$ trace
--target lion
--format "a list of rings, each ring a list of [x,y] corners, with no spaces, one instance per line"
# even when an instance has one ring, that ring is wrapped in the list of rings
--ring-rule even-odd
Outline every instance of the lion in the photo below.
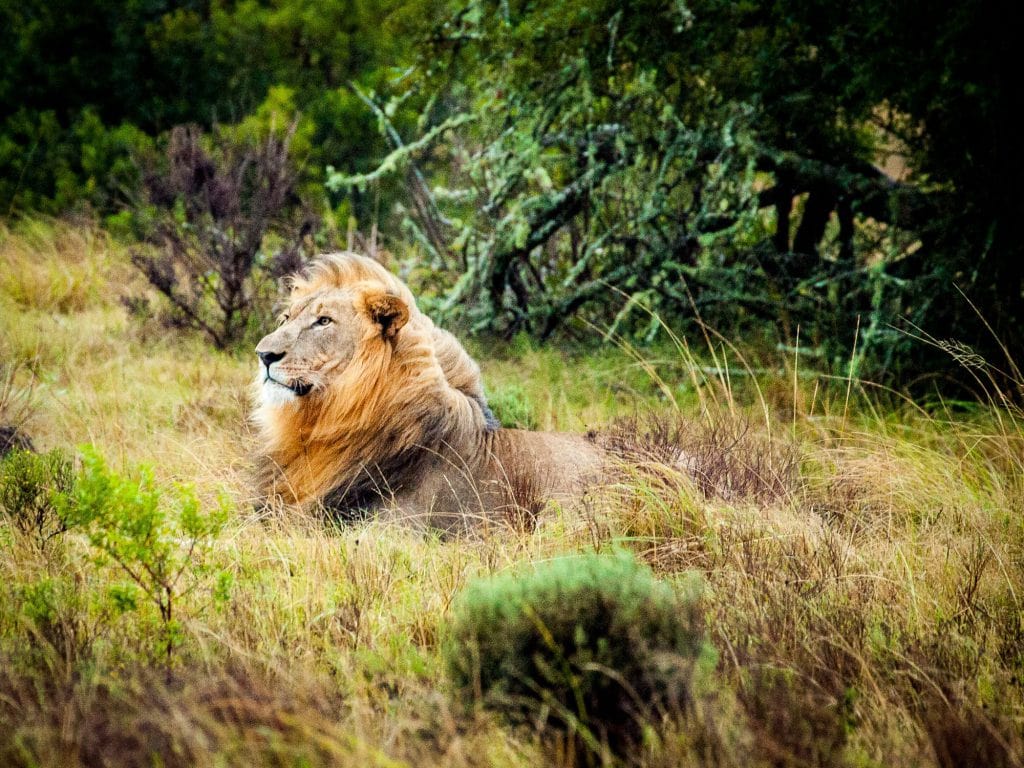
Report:
[[[597,475],[604,461],[602,451],[582,436],[501,428],[488,406],[479,367],[452,334],[436,326],[417,306],[408,286],[373,259],[348,252],[320,255],[305,273],[291,276],[287,308],[277,329],[263,338],[255,348],[259,359],[254,418],[260,429],[263,451],[262,492],[302,508],[321,507],[344,520],[374,515],[449,532],[471,530],[477,521],[506,520],[521,507],[534,513],[549,500],[567,502],[578,497]]]

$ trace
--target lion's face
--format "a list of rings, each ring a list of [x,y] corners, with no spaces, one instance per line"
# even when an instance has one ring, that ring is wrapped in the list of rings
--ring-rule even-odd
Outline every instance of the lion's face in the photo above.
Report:
[[[382,287],[371,284],[358,284],[353,286],[292,295],[289,306],[278,329],[263,338],[256,347],[259,363],[258,381],[261,401],[269,406],[291,403],[327,390],[345,370],[362,345],[380,341],[391,342],[409,318],[409,309],[402,300]]]

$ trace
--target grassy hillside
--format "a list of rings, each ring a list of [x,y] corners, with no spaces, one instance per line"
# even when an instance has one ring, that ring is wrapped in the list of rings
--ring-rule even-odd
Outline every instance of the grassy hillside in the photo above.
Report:
[[[89,225],[25,220],[0,231],[0,422],[20,424],[40,452],[92,445],[109,469],[94,469],[93,481],[131,501],[159,492],[161,509],[187,508],[190,484],[203,514],[222,508],[227,516],[198,535],[168,521],[141,550],[127,550],[73,528],[63,534],[0,517],[0,765],[237,765],[526,766],[569,762],[543,723],[511,727],[497,713],[456,703],[440,647],[454,599],[475,578],[547,561],[560,554],[630,550],[671,586],[704,579],[701,614],[717,660],[702,676],[684,713],[652,728],[633,757],[642,765],[1019,766],[1024,758],[1024,434],[1019,411],[985,404],[913,403],[855,382],[822,380],[796,357],[751,365],[725,343],[695,339],[640,354],[627,347],[581,355],[515,343],[481,358],[485,379],[503,418],[537,428],[608,431],[605,439],[652,449],[645,459],[623,467],[579,514],[550,509],[534,524],[450,542],[372,523],[337,529],[294,515],[266,518],[253,509],[248,473],[255,443],[246,419],[253,359],[214,352],[200,341],[128,315],[122,298],[146,292],[121,247]],[[160,554],[173,568],[169,586],[174,618],[133,579],[130,568]],[[696,456],[697,477],[681,476],[656,449],[667,440]]]

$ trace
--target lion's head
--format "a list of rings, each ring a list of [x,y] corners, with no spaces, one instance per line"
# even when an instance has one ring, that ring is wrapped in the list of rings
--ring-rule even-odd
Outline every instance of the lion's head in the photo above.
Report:
[[[359,350],[375,346],[375,352],[385,354],[390,351],[387,344],[407,324],[410,314],[410,303],[377,282],[366,280],[308,290],[297,287],[293,290],[288,309],[282,316],[278,329],[264,337],[255,348],[260,361],[260,400],[267,407],[291,403],[299,398],[325,394],[345,372]]]
[[[267,482],[288,500],[304,503],[343,486],[379,480],[380,475],[394,475],[395,467],[409,467],[413,453],[476,439],[497,427],[484,399],[479,369],[452,335],[436,327],[417,307],[409,288],[375,261],[353,253],[322,255],[304,275],[292,278],[290,295],[278,329],[263,338],[255,349],[259,357],[256,420],[261,426],[266,456],[270,459]]]

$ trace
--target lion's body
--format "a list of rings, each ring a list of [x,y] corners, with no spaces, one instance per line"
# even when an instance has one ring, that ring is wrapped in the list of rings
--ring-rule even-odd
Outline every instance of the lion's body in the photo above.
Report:
[[[577,494],[602,463],[602,453],[582,437],[499,429],[486,404],[479,368],[455,338],[418,310],[407,287],[373,260],[351,254],[336,254],[319,259],[306,278],[295,278],[285,323],[261,342],[260,402],[254,415],[261,427],[266,463],[263,479],[264,492],[303,506],[323,504],[342,516],[372,512],[401,517],[419,525],[450,529],[468,527],[473,520],[501,518],[510,506],[533,506],[546,499],[567,499]]]

